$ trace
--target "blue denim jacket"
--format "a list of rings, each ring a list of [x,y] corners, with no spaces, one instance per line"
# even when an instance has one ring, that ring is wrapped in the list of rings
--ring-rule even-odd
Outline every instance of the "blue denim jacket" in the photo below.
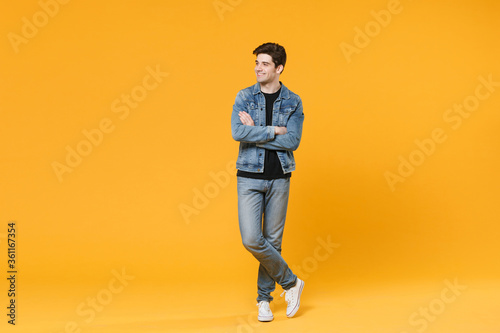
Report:
[[[232,136],[235,140],[240,142],[238,158],[236,164],[236,168],[243,171],[259,173],[263,173],[264,165],[265,149],[276,150],[284,173],[295,171],[295,163],[293,151],[297,149],[301,139],[304,116],[302,102],[299,96],[292,92],[282,84],[280,94],[273,105],[272,126],[266,126],[266,104],[265,97],[260,89],[260,83],[255,84],[238,92],[233,107],[231,122]],[[252,117],[255,126],[243,125],[238,115],[239,111],[245,111]],[[282,126],[287,128],[287,133],[283,135],[274,135],[274,126]]]

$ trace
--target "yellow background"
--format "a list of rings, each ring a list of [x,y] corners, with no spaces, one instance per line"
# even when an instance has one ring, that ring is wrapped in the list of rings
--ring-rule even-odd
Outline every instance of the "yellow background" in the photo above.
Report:
[[[282,254],[292,267],[309,265],[304,296],[305,314],[293,320],[308,326],[318,304],[339,304],[338,296],[348,290],[364,295],[360,290],[383,291],[396,285],[427,285],[428,297],[402,305],[394,301],[400,313],[372,322],[354,316],[343,325],[343,332],[414,332],[406,317],[440,293],[446,279],[467,284],[469,293],[485,291],[485,303],[463,295],[427,332],[446,332],[449,327],[484,324],[482,332],[494,332],[500,325],[490,314],[499,304],[485,290],[498,293],[499,266],[500,94],[500,85],[455,130],[443,118],[446,111],[474,94],[482,76],[500,83],[500,4],[496,1],[401,1],[387,25],[374,33],[368,44],[346,58],[341,43],[355,45],[356,31],[375,21],[372,11],[388,10],[388,1],[166,1],[71,1],[61,5],[32,38],[14,48],[8,36],[22,35],[23,17],[31,21],[42,10],[37,0],[3,2],[0,11],[1,54],[0,71],[0,240],[2,277],[6,271],[6,234],[8,221],[17,221],[18,325],[12,328],[2,310],[0,328],[21,332],[63,332],[67,321],[75,321],[86,332],[157,332],[174,331],[227,332],[244,331],[238,323],[255,309],[257,261],[242,247],[238,228],[235,170],[226,167],[236,161],[238,145],[231,137],[230,114],[237,91],[255,83],[253,49],[268,40],[284,45],[289,56],[281,81],[303,99],[305,118],[302,142],[295,154],[297,169],[293,174]],[[78,304],[95,295],[122,269],[135,279],[89,324],[74,311]],[[418,148],[414,141],[428,139],[435,128],[441,128],[448,138],[403,182],[390,186],[384,174],[398,172],[400,154],[406,159]],[[67,145],[74,149],[86,138],[82,131],[96,129],[104,118],[114,126],[71,173],[64,173],[60,182],[52,163],[66,164]],[[111,104],[143,83],[149,67],[169,74],[122,120]],[[339,246],[325,261],[314,260],[315,250],[328,237]],[[2,278],[2,307],[8,303],[6,280]],[[482,312],[465,311],[474,303],[485,304]],[[210,197],[195,204],[201,193],[212,190]],[[305,332],[280,319],[275,324]],[[272,326],[250,326],[257,331],[272,331]],[[376,318],[376,303],[365,312]],[[332,315],[346,310],[332,308]],[[188,206],[192,214],[181,213]]]

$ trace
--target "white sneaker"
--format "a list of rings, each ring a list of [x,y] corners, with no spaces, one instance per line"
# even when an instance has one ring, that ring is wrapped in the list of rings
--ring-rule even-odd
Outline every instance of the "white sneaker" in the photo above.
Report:
[[[298,278],[295,286],[289,289],[284,291],[281,295],[282,297],[284,292],[285,294],[286,292],[285,299],[287,303],[287,308],[286,315],[290,318],[294,316],[298,310],[300,306],[300,299],[301,295],[304,285],[304,281],[303,281]]]
[[[260,301],[257,305],[259,308],[258,316],[258,320],[262,322],[268,322],[273,320],[273,316],[272,312],[270,308],[269,302],[265,301]]]

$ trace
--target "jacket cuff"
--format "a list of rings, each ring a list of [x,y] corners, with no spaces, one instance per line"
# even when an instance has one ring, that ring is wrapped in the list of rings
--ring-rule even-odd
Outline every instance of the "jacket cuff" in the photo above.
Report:
[[[275,137],[275,130],[274,126],[267,126],[268,128],[268,141],[270,141],[274,139]]]

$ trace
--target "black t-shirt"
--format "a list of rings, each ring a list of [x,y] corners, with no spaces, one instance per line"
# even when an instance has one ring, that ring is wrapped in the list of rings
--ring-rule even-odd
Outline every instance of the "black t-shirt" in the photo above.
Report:
[[[264,173],[256,173],[237,170],[237,176],[260,179],[268,179],[286,178],[291,177],[291,173],[285,174],[282,169],[281,163],[277,155],[277,151],[275,150],[265,149],[264,169]],[[273,106],[275,101],[278,97],[280,93],[281,88],[276,92],[271,94],[263,93],[265,97],[266,101],[266,126],[272,125]]]

